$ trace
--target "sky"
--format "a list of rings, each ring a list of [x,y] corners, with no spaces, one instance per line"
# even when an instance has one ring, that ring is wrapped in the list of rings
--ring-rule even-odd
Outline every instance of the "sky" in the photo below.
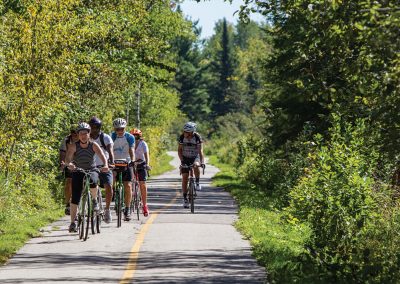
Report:
[[[193,20],[199,20],[199,24],[202,28],[201,38],[207,38],[211,36],[214,32],[213,31],[215,24],[218,20],[225,17],[228,21],[232,23],[236,23],[239,18],[238,13],[233,16],[234,12],[238,10],[244,1],[240,0],[234,0],[231,4],[222,0],[213,0],[207,1],[203,0],[199,3],[193,0],[186,0],[180,4],[183,13]],[[255,21],[259,22],[264,21],[263,17],[258,14],[252,14],[250,18]]]

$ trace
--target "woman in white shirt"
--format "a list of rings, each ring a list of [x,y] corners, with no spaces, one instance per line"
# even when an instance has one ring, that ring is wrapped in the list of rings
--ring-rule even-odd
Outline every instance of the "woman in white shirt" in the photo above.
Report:
[[[141,130],[137,129],[133,129],[130,133],[135,136],[135,152],[136,162],[137,176],[139,183],[140,187],[143,206],[143,213],[146,218],[149,214],[149,211],[147,203],[147,188],[146,181],[148,176],[147,171],[151,169],[149,165],[150,162],[149,157],[149,149],[147,143],[143,139]]]

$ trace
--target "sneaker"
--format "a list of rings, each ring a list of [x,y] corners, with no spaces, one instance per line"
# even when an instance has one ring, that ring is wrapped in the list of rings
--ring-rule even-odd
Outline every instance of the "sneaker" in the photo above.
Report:
[[[149,214],[149,210],[147,204],[143,206],[143,214],[146,218]]]
[[[99,211],[100,210],[99,205],[97,201],[97,199],[92,199],[93,209],[95,211]]]
[[[189,200],[188,199],[184,199],[183,203],[183,207],[185,208],[189,208]]]
[[[196,183],[195,187],[196,185],[196,191],[201,191],[201,185],[198,183]]]
[[[110,209],[105,209],[104,216],[104,220],[106,224],[107,222],[107,224],[111,222],[112,221],[112,217]]]
[[[124,219],[125,221],[129,221],[131,218],[131,212],[129,207],[125,207],[124,210]]]
[[[69,227],[69,231],[70,233],[77,232],[77,226],[75,222],[72,222]]]
[[[68,203],[65,208],[65,215],[70,215],[70,206]]]

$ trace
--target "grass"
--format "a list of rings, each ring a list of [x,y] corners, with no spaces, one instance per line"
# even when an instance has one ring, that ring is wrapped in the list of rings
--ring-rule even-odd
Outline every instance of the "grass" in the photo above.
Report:
[[[37,237],[41,235],[39,229],[46,225],[50,222],[54,221],[60,218],[63,214],[63,210],[59,208],[51,208],[46,210],[30,216],[9,218],[5,221],[0,224],[0,264],[4,263],[24,245],[26,241],[33,237]]]
[[[218,167],[221,171],[212,179],[215,186],[223,187],[231,193],[238,202],[240,207],[239,218],[235,225],[242,234],[249,239],[253,249],[253,254],[261,266],[265,267],[268,274],[268,280],[271,282],[281,283],[312,282],[308,275],[313,275],[314,267],[307,262],[305,244],[310,235],[310,231],[308,227],[304,225],[292,225],[286,220],[284,212],[273,207],[274,200],[261,189],[251,185],[241,180],[230,165],[220,163],[215,156],[211,156],[210,162]]]
[[[157,162],[158,163],[151,165],[153,166],[151,172],[150,171],[151,176],[155,176],[174,169],[174,168],[170,163],[173,159],[173,157],[169,156],[165,151],[159,158]]]

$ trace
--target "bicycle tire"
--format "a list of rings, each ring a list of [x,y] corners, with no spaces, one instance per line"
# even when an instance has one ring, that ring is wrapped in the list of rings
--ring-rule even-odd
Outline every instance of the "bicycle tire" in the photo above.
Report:
[[[87,197],[85,193],[83,193],[79,204],[78,217],[78,223],[79,239],[83,239],[84,237],[85,228],[87,215],[88,210],[87,209],[87,204],[86,199]]]
[[[96,234],[96,230],[97,216],[94,212],[95,211],[92,211],[92,215],[90,219],[91,231],[93,235]]]
[[[97,198],[99,206],[99,210],[100,209],[97,215],[96,222],[96,229],[97,233],[100,233],[101,231],[101,225],[103,217],[104,212],[103,207],[103,202],[102,193],[99,187],[98,189]]]
[[[123,193],[122,186],[120,185],[118,185],[117,190],[118,197],[117,204],[118,202],[117,209],[118,207],[117,214],[117,227],[121,227],[122,223],[122,219],[123,201]]]
[[[86,227],[84,231],[84,234],[83,241],[86,241],[88,237],[89,227],[90,223],[91,209],[91,198],[90,191],[89,189],[86,201],[87,205],[87,209],[86,220]]]
[[[192,179],[189,186],[190,205],[191,213],[194,213],[194,198],[195,200],[194,195],[194,183]]]
[[[139,192],[140,190],[138,183],[136,181],[135,186],[135,207],[137,215],[137,219],[139,222],[140,218],[140,207],[141,197],[141,193]]]

